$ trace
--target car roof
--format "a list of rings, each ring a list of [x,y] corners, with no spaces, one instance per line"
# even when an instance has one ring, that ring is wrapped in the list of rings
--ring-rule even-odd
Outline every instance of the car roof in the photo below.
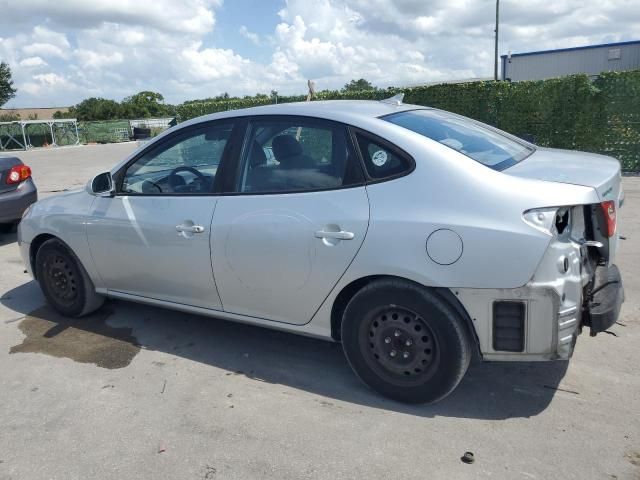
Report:
[[[220,119],[245,116],[270,115],[292,115],[305,116],[328,119],[356,125],[362,120],[374,118],[389,114],[410,110],[430,108],[422,106],[407,104],[399,104],[389,101],[355,100],[330,100],[326,101],[316,101],[275,104],[221,112],[198,117],[182,124],[185,125]]]

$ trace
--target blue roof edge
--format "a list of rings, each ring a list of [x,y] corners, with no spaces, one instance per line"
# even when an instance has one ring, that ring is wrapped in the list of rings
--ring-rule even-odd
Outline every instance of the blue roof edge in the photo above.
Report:
[[[559,52],[564,52],[589,49],[609,47],[622,46],[627,45],[640,44],[640,40],[631,40],[633,41],[628,41],[584,46],[555,49],[538,51],[519,53],[511,54],[511,57],[527,56],[534,55]],[[503,59],[508,57],[508,55],[500,55]]]

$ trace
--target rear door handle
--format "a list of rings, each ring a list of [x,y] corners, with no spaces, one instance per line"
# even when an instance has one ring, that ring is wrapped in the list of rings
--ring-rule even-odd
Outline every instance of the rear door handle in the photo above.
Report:
[[[188,226],[186,225],[178,225],[175,227],[176,231],[182,233],[182,232],[191,233],[203,233],[204,231],[204,227],[199,225]]]
[[[329,231],[321,230],[315,232],[315,238],[319,238],[343,240],[352,240],[354,237],[354,233],[345,231]]]

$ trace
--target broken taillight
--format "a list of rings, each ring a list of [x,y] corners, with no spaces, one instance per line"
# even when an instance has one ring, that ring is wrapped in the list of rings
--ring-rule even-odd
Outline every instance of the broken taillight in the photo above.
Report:
[[[616,231],[616,210],[615,201],[610,200],[601,203],[600,205],[604,215],[606,222],[607,230],[606,232],[608,237],[612,237]]]
[[[6,183],[9,185],[17,184],[31,177],[31,170],[29,166],[23,165],[18,165],[11,168],[6,178]]]

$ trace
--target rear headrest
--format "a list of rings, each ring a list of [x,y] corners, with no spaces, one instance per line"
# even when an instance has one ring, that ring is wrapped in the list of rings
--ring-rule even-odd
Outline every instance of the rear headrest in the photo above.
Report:
[[[293,137],[289,135],[279,135],[272,140],[272,147],[276,160],[281,161],[290,157],[302,154],[303,150],[299,142]]]

